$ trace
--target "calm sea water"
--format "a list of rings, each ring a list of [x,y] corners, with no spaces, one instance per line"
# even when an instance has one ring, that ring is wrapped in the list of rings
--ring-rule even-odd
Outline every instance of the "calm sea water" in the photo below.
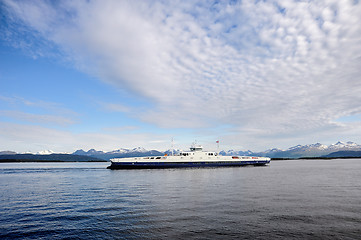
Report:
[[[0,239],[166,239],[341,239],[361,239],[361,159],[343,160],[273,161],[269,167],[258,167],[137,170],[106,170],[107,163],[0,163]]]

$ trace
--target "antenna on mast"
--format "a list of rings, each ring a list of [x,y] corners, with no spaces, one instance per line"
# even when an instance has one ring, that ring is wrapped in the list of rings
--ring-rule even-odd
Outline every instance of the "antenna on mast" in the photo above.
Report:
[[[171,142],[172,156],[174,156],[174,139],[172,136]]]

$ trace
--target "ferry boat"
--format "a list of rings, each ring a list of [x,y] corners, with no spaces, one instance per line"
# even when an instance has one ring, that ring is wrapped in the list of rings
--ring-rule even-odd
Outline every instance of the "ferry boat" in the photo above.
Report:
[[[190,151],[185,151],[173,156],[164,155],[164,156],[135,157],[131,158],[116,158],[110,159],[111,164],[107,169],[138,169],[161,168],[174,168],[197,167],[220,167],[243,166],[251,165],[256,166],[262,166],[266,165],[270,163],[270,158],[266,157],[244,156],[222,156],[215,152],[209,152],[203,151],[202,146],[198,145],[193,145],[190,149]]]

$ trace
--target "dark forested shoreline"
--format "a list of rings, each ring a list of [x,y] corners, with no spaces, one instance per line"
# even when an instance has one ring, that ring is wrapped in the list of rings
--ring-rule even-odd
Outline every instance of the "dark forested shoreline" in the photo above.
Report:
[[[0,155],[0,163],[3,162],[56,162],[108,162],[105,160],[93,157],[77,155],[69,154],[48,154],[44,155],[30,154],[12,154],[8,155]]]

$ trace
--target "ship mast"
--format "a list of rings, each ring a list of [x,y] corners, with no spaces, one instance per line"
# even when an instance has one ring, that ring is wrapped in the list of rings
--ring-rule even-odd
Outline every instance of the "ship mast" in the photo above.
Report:
[[[174,139],[172,136],[171,142],[172,156],[174,156]]]

